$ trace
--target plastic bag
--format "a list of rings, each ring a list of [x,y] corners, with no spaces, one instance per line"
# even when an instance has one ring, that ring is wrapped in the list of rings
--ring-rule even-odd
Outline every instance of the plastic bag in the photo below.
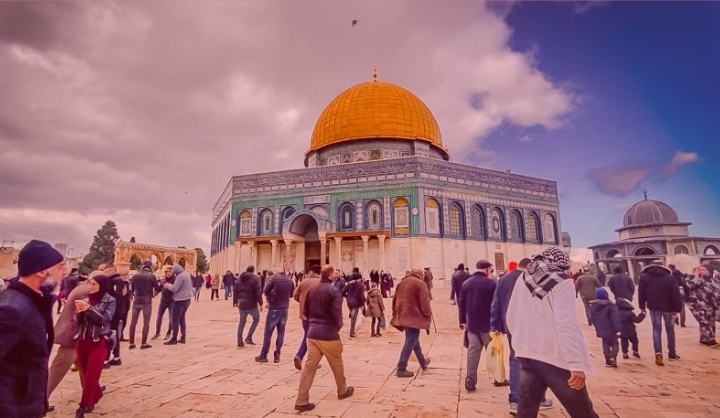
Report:
[[[362,326],[364,322],[364,316],[360,311],[357,316],[354,332],[355,330],[356,334],[358,331],[362,330]]]
[[[486,366],[489,376],[494,379],[495,382],[504,382],[506,379],[504,347],[502,336],[498,334],[493,334],[491,337],[491,341],[487,348],[487,357]]]

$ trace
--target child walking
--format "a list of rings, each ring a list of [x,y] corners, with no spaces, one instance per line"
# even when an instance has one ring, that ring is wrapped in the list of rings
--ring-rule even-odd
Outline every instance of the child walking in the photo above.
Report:
[[[629,300],[622,298],[616,298],[616,305],[619,311],[622,326],[621,339],[621,347],[623,355],[623,359],[629,359],[628,350],[630,342],[632,345],[633,357],[640,358],[638,346],[639,342],[636,329],[635,324],[643,321],[646,315],[643,313],[637,315],[633,312],[634,308],[632,304]]]
[[[384,314],[384,304],[382,296],[377,284],[373,282],[370,287],[372,287],[367,296],[367,311],[372,318],[371,329],[371,337],[379,337],[383,335],[380,333],[381,323],[381,318]]]
[[[618,337],[621,335],[622,328],[619,311],[616,305],[612,303],[609,299],[607,291],[603,288],[597,288],[596,293],[597,299],[590,302],[591,306],[591,320],[596,330],[596,336],[602,339],[603,354],[606,360],[606,367],[617,368],[617,357],[619,349]]]

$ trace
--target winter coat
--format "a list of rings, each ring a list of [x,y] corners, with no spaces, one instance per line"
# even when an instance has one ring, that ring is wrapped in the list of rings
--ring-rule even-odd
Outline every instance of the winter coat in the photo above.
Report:
[[[284,274],[279,274],[268,278],[265,286],[264,293],[267,299],[269,310],[284,310],[289,309],[289,301],[293,294],[294,288],[294,281]]]
[[[633,311],[634,307],[629,300],[622,298],[618,298],[616,301],[616,305],[619,311],[620,319],[622,326],[621,337],[626,338],[636,338],[637,334],[635,324],[643,321],[646,315],[642,313],[636,315]]]
[[[597,337],[605,339],[617,339],[617,333],[622,332],[622,326],[619,311],[616,305],[606,299],[597,299],[590,302],[591,310],[592,322],[595,328]]]
[[[111,286],[110,295],[114,297],[116,302],[116,306],[112,321],[112,327],[115,328],[118,326],[120,321],[129,310],[130,308],[130,285],[129,281],[123,281],[119,274],[111,277]],[[125,294],[123,296],[123,290]]]
[[[76,348],[76,343],[75,336],[78,332],[79,326],[76,318],[75,301],[84,299],[89,296],[89,288],[86,282],[79,284],[67,297],[66,308],[62,311],[55,324],[55,343],[65,348]]]
[[[263,303],[262,298],[262,290],[259,276],[253,273],[248,272],[244,272],[236,282],[234,286],[233,297],[233,303],[241,310],[251,310],[256,309]]]
[[[217,277],[213,277],[210,282],[212,291],[213,290],[218,290],[219,288],[220,280],[219,276]]]
[[[451,278],[451,292],[450,296],[451,300],[457,301],[459,297],[460,290],[462,285],[470,276],[468,272],[464,270],[459,270],[454,273]]]
[[[341,277],[337,279],[333,284],[338,290],[343,296],[344,292],[346,286],[346,282],[344,278]]]
[[[367,310],[370,317],[377,318],[381,317],[385,309],[383,299],[379,289],[375,288],[370,290],[367,295]]]
[[[131,278],[131,289],[134,296],[134,303],[138,302],[145,303],[151,300],[160,290],[160,286],[156,277],[149,270],[142,270]]]
[[[616,300],[620,298],[626,299],[632,302],[635,292],[635,285],[632,279],[627,274],[623,273],[618,273],[611,276],[608,282],[608,286],[614,295]]]
[[[175,276],[175,281],[171,284],[170,289],[173,293],[173,301],[183,301],[192,299],[192,276],[179,265],[174,265],[172,271]]]
[[[48,363],[54,336],[52,321],[52,301],[49,295],[42,296],[19,281],[11,281],[6,289],[0,295],[0,417],[17,418],[35,418],[44,417],[47,409],[47,399]]]
[[[602,286],[598,278],[593,275],[589,274],[584,274],[579,276],[575,283],[576,290],[583,299],[588,300],[592,300],[596,299],[596,290]]]
[[[423,329],[429,331],[432,315],[429,290],[422,278],[422,274],[420,272],[417,276],[412,274],[403,278],[397,286],[393,299],[393,315],[390,324],[402,332],[405,327],[416,329]]]
[[[233,285],[235,281],[235,277],[233,274],[229,273],[223,276],[222,280],[224,288],[231,288]]]
[[[365,291],[364,286],[361,280],[351,280],[345,287],[343,292],[343,296],[346,297],[347,305],[350,310],[360,308],[364,306],[366,300],[365,295]]]
[[[194,278],[192,282],[193,288],[200,288],[204,285],[205,279],[200,275],[192,277]]]
[[[468,332],[477,333],[488,333],[490,330],[490,325],[491,307],[497,284],[496,282],[483,273],[478,271],[465,281],[460,290],[460,297],[458,301],[459,321],[460,324],[465,324]]]
[[[307,296],[310,290],[317,286],[320,282],[320,277],[316,273],[310,272],[306,278],[296,287],[292,297],[299,303],[299,316],[302,321],[307,319],[304,314],[304,310]]]
[[[75,337],[76,340],[89,339],[97,340],[100,338],[106,337],[110,335],[112,331],[110,323],[116,308],[116,300],[107,292],[97,305],[91,306],[85,311],[78,313],[76,317],[79,327],[78,332]]]
[[[639,308],[644,311],[646,309],[653,311],[679,313],[682,307],[682,303],[681,296],[677,279],[672,276],[670,270],[662,266],[656,265],[650,265],[642,270],[639,283],[638,292]]]
[[[342,297],[336,287],[328,280],[321,280],[320,283],[309,290],[303,312],[303,316],[308,317],[308,325],[307,338],[325,341],[335,341],[340,340],[339,332],[343,325],[342,310]]]

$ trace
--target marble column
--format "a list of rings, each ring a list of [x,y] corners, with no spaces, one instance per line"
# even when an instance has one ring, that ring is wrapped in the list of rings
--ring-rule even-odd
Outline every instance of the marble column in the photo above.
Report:
[[[366,235],[362,235],[361,238],[363,242],[363,253],[364,261],[363,270],[362,270],[364,275],[368,274],[368,270],[369,262],[368,258],[369,250],[369,239],[370,237]]]
[[[270,267],[272,271],[276,267],[277,255],[277,248],[278,240],[270,240],[271,246],[271,265]]]
[[[242,242],[240,241],[236,241],[235,244],[235,268],[234,272],[239,273],[240,273],[244,270],[241,269],[241,264],[242,260],[241,259]]]
[[[320,250],[321,257],[320,262],[321,267],[326,264],[327,264],[327,259],[326,255],[327,249],[327,243],[326,238],[324,234],[321,234],[319,237],[321,247]]]
[[[342,247],[341,245],[342,241],[342,237],[334,237],[335,242],[336,246],[337,256],[337,264],[334,268],[339,269],[342,271]]]
[[[290,239],[286,239],[284,240],[285,246],[285,261],[283,265],[283,267],[286,273],[289,273],[295,271],[295,266],[293,262],[291,260],[291,245],[294,241]]]
[[[382,234],[378,235],[377,236],[377,237],[379,241],[380,269],[382,271],[386,271],[385,260],[385,243],[386,235]]]
[[[248,241],[247,243],[249,247],[249,261],[250,265],[253,265],[256,269],[257,270],[257,264],[256,255],[254,247],[254,241]]]

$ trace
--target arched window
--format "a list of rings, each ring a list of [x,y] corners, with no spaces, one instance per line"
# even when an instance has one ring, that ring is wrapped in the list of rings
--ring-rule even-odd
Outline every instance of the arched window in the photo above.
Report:
[[[522,226],[522,216],[519,211],[515,210],[510,212],[509,239],[516,239],[523,240],[524,236]]]
[[[432,198],[426,200],[425,207],[425,219],[426,233],[431,234],[440,234],[441,232],[439,210],[440,212],[440,207],[438,201]]]
[[[556,223],[553,215],[549,214],[545,214],[544,219],[544,235],[546,242],[557,243]]]
[[[457,235],[463,235],[463,221],[462,210],[457,203],[450,204],[449,213],[449,230],[450,234]]]
[[[720,251],[717,246],[711,245],[707,245],[709,246],[706,246],[703,252],[704,255],[720,255]]]
[[[674,247],[674,254],[678,255],[679,254],[689,254],[689,250],[687,246],[680,244],[679,244]]]
[[[536,241],[534,242],[540,241],[540,227],[539,229],[540,224],[537,215],[531,212],[527,220],[528,225],[527,228],[527,239],[531,241]]]
[[[251,235],[251,215],[249,211],[246,210],[241,213],[239,217],[238,228],[238,236],[247,236]]]
[[[622,257],[620,256],[622,256],[620,252],[619,251],[615,249],[610,249],[606,254],[606,258]]]
[[[382,207],[378,202],[374,201],[368,204],[366,208],[368,229],[373,230],[381,229],[382,221]]]
[[[346,204],[341,205],[339,213],[340,218],[339,223],[341,230],[351,230],[354,228],[354,224],[355,218],[354,209],[353,205],[349,203],[344,203]]]
[[[498,239],[504,240],[506,236],[505,225],[503,214],[499,208],[495,208],[491,211],[490,218],[490,227],[491,237]]]
[[[295,211],[294,207],[290,206],[288,206],[283,210],[282,217],[283,220],[287,219],[295,213]]]
[[[408,234],[410,225],[409,216],[409,204],[407,200],[402,198],[397,198],[393,203],[393,210],[394,232],[397,234]]]
[[[599,254],[596,250],[594,253],[594,259],[597,260],[600,258]]]
[[[260,235],[272,235],[273,218],[272,211],[267,209],[261,213],[260,218],[261,222],[260,229]]]
[[[485,215],[483,209],[478,205],[474,205],[471,211],[471,225],[470,232],[472,236],[477,237],[485,238]]]
[[[648,247],[641,247],[637,249],[636,249],[634,253],[635,256],[649,256],[656,255],[656,251],[652,248]]]

